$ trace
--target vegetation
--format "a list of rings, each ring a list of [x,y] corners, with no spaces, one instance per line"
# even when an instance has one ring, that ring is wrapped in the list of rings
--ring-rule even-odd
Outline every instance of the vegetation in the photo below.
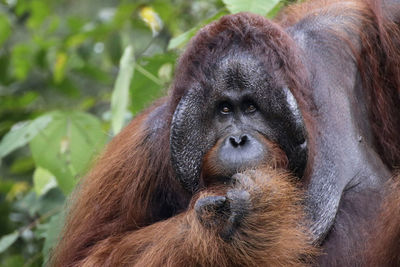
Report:
[[[65,202],[80,178],[85,174],[96,156],[104,146],[134,115],[145,107],[153,100],[165,94],[171,81],[177,56],[187,42],[201,26],[226,14],[242,11],[249,11],[270,17],[279,10],[282,4],[279,0],[202,0],[193,2],[182,0],[143,0],[139,1],[93,0],[80,1],[76,0],[0,0],[0,214],[0,266],[42,266],[45,262],[61,228]]]

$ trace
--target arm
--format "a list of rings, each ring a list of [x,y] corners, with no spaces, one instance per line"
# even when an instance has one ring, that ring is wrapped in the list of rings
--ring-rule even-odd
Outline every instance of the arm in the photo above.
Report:
[[[91,250],[88,257],[81,262],[82,266],[237,266],[305,266],[316,252],[310,245],[305,229],[299,228],[298,223],[302,218],[299,193],[295,188],[287,174],[267,169],[235,175],[235,185],[224,188],[210,188],[196,196],[192,202],[188,211],[167,220],[156,223],[142,229],[106,239],[95,245]]]

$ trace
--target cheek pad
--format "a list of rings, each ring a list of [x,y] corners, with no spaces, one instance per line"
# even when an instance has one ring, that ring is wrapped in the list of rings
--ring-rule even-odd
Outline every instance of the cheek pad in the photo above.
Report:
[[[186,190],[193,193],[198,190],[203,157],[207,150],[212,146],[212,142],[210,142],[210,135],[205,126],[205,107],[204,102],[199,90],[192,89],[181,99],[174,113],[171,125],[170,136],[170,144],[172,165],[178,180]]]

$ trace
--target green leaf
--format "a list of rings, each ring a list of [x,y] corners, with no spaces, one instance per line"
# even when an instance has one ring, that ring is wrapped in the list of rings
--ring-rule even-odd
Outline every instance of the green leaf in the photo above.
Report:
[[[142,110],[157,98],[165,94],[166,91],[165,88],[166,87],[158,77],[159,69],[165,64],[175,64],[177,57],[175,53],[167,53],[149,57],[143,57],[136,65],[136,70],[135,75],[133,79],[131,88],[132,96],[133,102],[132,100],[131,111],[135,114]]]
[[[112,32],[109,37],[106,41],[105,44],[106,50],[113,64],[117,65],[119,62],[122,56],[122,52],[121,37],[119,33],[120,32]]]
[[[223,10],[218,12],[212,16],[206,19],[205,19],[195,27],[171,39],[168,45],[168,50],[179,48],[185,45],[197,32],[201,27],[211,22],[212,21],[217,19],[226,14],[226,11]]]
[[[131,2],[125,1],[121,1],[117,9],[113,19],[114,28],[120,30],[125,22],[130,20],[132,19],[132,15],[137,8],[137,7],[141,5],[140,1],[135,2],[137,3],[132,3],[135,1],[129,1]]]
[[[65,197],[63,192],[57,187],[51,189],[43,195],[39,197],[36,194],[33,189],[31,190],[21,198],[14,202],[13,207],[15,211],[28,214],[32,217],[43,216],[48,216],[49,213],[52,214],[59,211],[63,209],[65,201]]]
[[[127,111],[129,98],[129,90],[131,81],[133,76],[135,63],[134,55],[134,51],[132,46],[127,46],[122,56],[120,63],[120,70],[117,78],[115,84],[111,99],[112,128],[114,134],[119,133],[123,126],[124,120],[125,115]]]
[[[31,43],[27,44],[25,43],[23,44],[18,44],[13,47],[11,61],[13,73],[18,80],[24,80],[27,76],[33,65],[33,57],[36,47],[31,47],[34,45]]]
[[[51,189],[57,186],[57,182],[53,174],[44,168],[38,167],[35,171],[33,176],[34,188],[35,191],[38,196],[44,195],[46,193]]]
[[[51,189],[46,193],[38,198],[37,198],[35,193],[33,193],[37,199],[36,211],[39,215],[43,216],[47,216],[48,213],[52,214],[56,212],[62,211],[64,208],[65,200],[66,198],[61,190],[57,187]]]
[[[22,213],[26,213],[30,215],[32,217],[37,216],[39,207],[38,200],[38,198],[35,193],[32,190],[27,193],[21,198],[19,198],[13,203],[13,207],[15,211]]]
[[[24,266],[24,264],[26,261],[22,255],[18,254],[13,254],[15,255],[10,255],[5,258],[4,259],[2,262],[2,266],[13,267],[19,267]]]
[[[279,0],[245,0],[247,1],[239,0],[222,0],[223,2],[231,13],[246,12],[250,12],[265,16],[281,1]]]
[[[106,138],[99,120],[95,117],[89,114],[80,112],[52,112],[53,121],[30,142],[30,147],[36,166],[46,169],[54,175],[60,188],[66,195],[71,192],[78,178],[85,173],[92,158],[104,145]]]
[[[56,60],[54,64],[53,77],[54,82],[57,84],[61,83],[63,80],[65,75],[67,62],[68,58],[67,54],[63,52],[61,52],[57,54],[57,56]]]
[[[10,167],[10,173],[13,174],[24,174],[31,173],[31,171],[35,169],[35,164],[32,157],[30,156],[18,156],[13,162]]]
[[[49,4],[44,1],[40,0],[33,0],[31,3],[31,10],[29,19],[27,23],[27,24],[31,29],[36,30],[43,22],[47,17],[50,12]]]
[[[270,19],[274,18],[285,5],[285,2],[284,1],[280,1],[276,6],[269,11],[266,17]]]
[[[0,158],[2,158],[10,153],[16,149],[25,145],[30,141],[42,130],[52,121],[52,117],[48,115],[38,117],[38,118],[32,121],[28,121],[19,123],[14,126],[4,137],[0,143]]]
[[[171,39],[168,45],[168,50],[173,49],[175,49],[184,46],[196,33],[199,29],[199,27],[195,27],[191,29],[182,34],[179,35]]]
[[[17,231],[16,231],[12,233],[1,237],[0,242],[0,253],[4,252],[6,250],[17,240],[19,236],[19,232]]]
[[[64,223],[64,213],[62,212],[60,213],[52,216],[50,219],[49,223],[41,225],[38,227],[40,231],[41,232],[42,232],[41,236],[45,238],[44,246],[42,251],[44,259],[44,266],[46,266],[46,264],[49,258],[49,253],[51,248],[55,245],[57,241],[63,225]]]
[[[166,83],[171,82],[172,78],[173,66],[173,64],[169,63],[165,63],[159,68],[158,73],[158,77],[162,82]]]
[[[3,14],[1,14],[0,17],[0,46],[7,40],[11,33],[11,24],[8,18],[8,17]]]

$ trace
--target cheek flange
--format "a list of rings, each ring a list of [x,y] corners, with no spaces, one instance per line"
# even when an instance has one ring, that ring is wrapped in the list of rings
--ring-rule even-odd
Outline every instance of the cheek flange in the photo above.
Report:
[[[185,189],[192,193],[196,192],[199,188],[199,183],[202,165],[202,159],[209,146],[210,143],[207,137],[207,132],[204,127],[204,107],[202,99],[198,92],[201,90],[190,90],[180,101],[174,113],[171,124],[170,137],[171,162],[176,175],[176,177]]]

